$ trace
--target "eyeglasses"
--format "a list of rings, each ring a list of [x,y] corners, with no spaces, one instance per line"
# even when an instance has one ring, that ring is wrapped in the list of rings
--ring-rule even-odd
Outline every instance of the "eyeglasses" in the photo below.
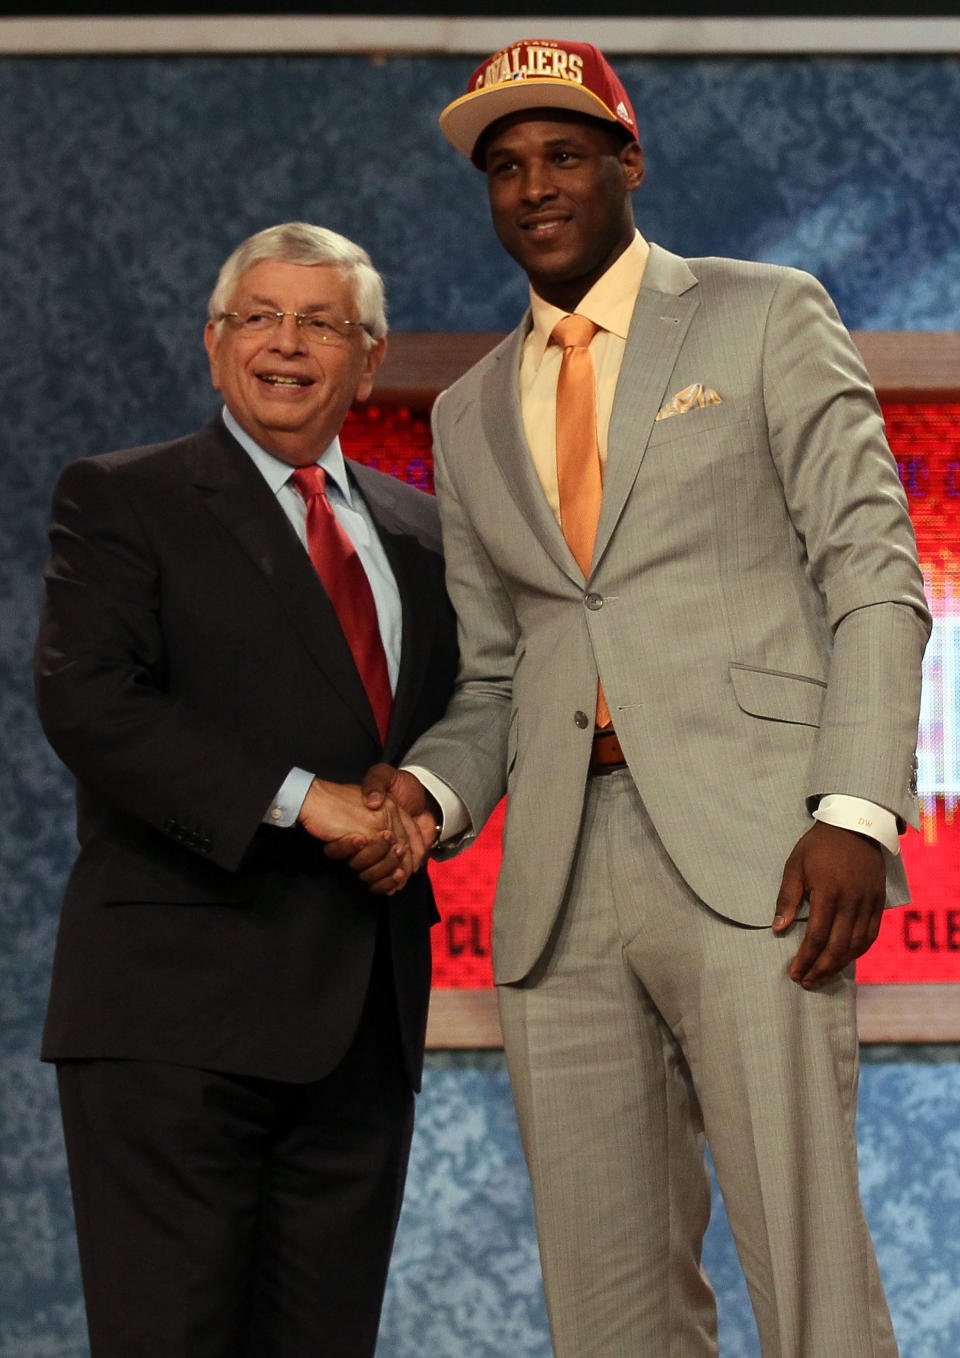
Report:
[[[347,346],[352,340],[351,330],[360,330],[373,338],[372,328],[365,323],[352,321],[317,312],[277,311],[259,309],[246,312],[220,312],[220,319],[228,321],[234,329],[244,335],[270,335],[278,329],[286,316],[293,316],[299,330],[310,343],[332,346]]]

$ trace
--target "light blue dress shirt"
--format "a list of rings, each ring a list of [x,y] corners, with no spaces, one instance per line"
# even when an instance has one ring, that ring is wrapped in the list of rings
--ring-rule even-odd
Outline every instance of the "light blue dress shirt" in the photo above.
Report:
[[[335,438],[316,461],[327,472],[326,493],[337,519],[351,541],[361,561],[371,587],[392,691],[396,690],[402,643],[402,607],[398,588],[371,514],[362,497],[350,483],[339,439]],[[262,448],[242,428],[225,407],[222,413],[225,426],[249,456],[264,478],[307,551],[306,504],[290,480],[294,469]],[[283,828],[294,825],[314,774],[295,767],[286,778],[263,818],[266,823]]]

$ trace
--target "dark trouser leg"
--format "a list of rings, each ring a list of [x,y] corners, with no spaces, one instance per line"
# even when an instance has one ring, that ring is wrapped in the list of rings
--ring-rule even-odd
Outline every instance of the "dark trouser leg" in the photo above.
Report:
[[[401,1069],[388,959],[380,957],[355,1041],[337,1069],[321,1081],[292,1085],[156,1063],[119,1061],[64,1062],[58,1072],[93,1358],[365,1358],[373,1354],[385,1279],[404,1181],[412,1126],[413,1097]]]

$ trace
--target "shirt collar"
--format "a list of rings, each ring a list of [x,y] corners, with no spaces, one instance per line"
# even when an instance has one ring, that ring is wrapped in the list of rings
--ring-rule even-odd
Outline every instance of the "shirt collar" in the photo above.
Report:
[[[625,340],[651,247],[637,230],[632,242],[595,283],[576,307],[576,314],[585,316],[602,328]],[[530,301],[533,325],[527,341],[529,357],[538,367],[557,321],[568,314],[541,298],[530,286]]]
[[[225,426],[258,468],[275,495],[289,482],[293,468],[264,449],[243,429],[226,406],[224,405],[222,416]],[[317,464],[323,468],[347,503],[352,505],[351,488],[339,439],[335,437],[317,460]]]

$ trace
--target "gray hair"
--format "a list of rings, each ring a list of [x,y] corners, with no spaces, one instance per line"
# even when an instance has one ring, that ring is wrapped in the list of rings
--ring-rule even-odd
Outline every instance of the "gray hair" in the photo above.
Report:
[[[352,284],[360,321],[370,328],[376,340],[387,335],[383,280],[364,249],[337,232],[304,222],[289,222],[264,229],[247,238],[235,249],[222,266],[208,304],[209,319],[216,323],[228,308],[230,298],[241,276],[258,263],[269,260],[305,265],[330,264],[338,267]]]

